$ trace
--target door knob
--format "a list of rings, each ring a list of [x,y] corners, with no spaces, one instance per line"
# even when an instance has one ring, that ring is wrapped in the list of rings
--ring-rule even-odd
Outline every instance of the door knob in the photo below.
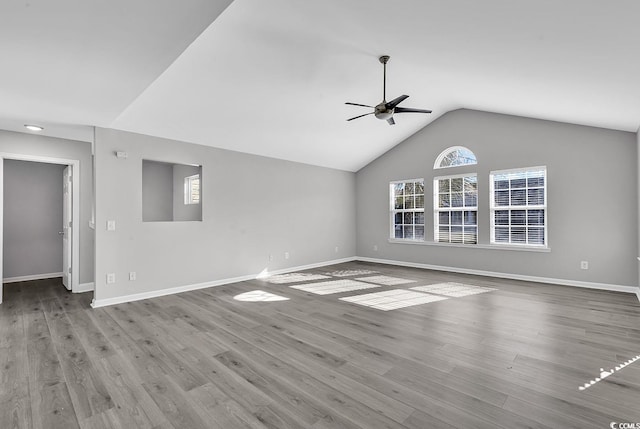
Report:
[[[64,231],[59,231],[58,234],[60,235],[64,235],[65,234]]]

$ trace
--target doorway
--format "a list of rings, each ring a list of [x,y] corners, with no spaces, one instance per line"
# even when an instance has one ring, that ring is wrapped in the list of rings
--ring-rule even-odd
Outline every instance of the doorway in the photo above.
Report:
[[[16,154],[0,153],[0,261],[3,261],[4,251],[4,191],[4,160],[30,161],[48,164],[56,164],[65,166],[63,180],[63,214],[67,219],[61,227],[60,233],[63,237],[63,242],[66,247],[63,248],[63,263],[67,268],[63,268],[62,276],[65,287],[73,292],[79,292],[79,209],[79,164],[79,160],[75,160]],[[4,279],[3,264],[0,264],[0,279]],[[0,289],[0,303],[2,303],[3,285]]]

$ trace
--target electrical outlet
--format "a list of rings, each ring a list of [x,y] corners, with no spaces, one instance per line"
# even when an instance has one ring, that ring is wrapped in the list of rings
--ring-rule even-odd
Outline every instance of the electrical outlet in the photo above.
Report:
[[[107,284],[114,284],[116,281],[116,277],[115,273],[108,273],[106,276],[106,280]]]
[[[135,281],[137,278],[136,272],[129,272],[129,280],[131,281]]]
[[[285,252],[284,254],[284,258],[287,259],[289,259],[290,255],[289,256],[289,252]]]
[[[339,252],[339,248],[337,245],[335,248],[335,253],[338,253]]]
[[[377,245],[373,245],[373,251],[378,251],[378,246]]]
[[[273,261],[273,255],[271,254],[269,254],[268,259],[270,262]]]
[[[116,221],[114,220],[108,220],[107,223],[107,230],[110,231],[115,231],[116,229]]]
[[[581,261],[580,264],[580,268],[583,270],[587,270],[589,269],[589,265],[588,261]]]

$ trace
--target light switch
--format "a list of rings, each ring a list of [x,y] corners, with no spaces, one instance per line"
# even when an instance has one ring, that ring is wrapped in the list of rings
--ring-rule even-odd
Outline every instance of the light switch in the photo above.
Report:
[[[114,220],[108,220],[107,223],[107,230],[110,231],[115,231],[116,229],[116,221]]]

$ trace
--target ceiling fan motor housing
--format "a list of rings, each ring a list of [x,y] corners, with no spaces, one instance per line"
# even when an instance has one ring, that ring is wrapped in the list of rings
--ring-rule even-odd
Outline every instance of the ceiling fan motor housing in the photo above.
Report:
[[[394,109],[387,109],[386,104],[387,103],[381,103],[374,107],[376,108],[375,109],[374,114],[376,118],[383,120],[387,120],[387,119],[391,118],[394,112]]]

